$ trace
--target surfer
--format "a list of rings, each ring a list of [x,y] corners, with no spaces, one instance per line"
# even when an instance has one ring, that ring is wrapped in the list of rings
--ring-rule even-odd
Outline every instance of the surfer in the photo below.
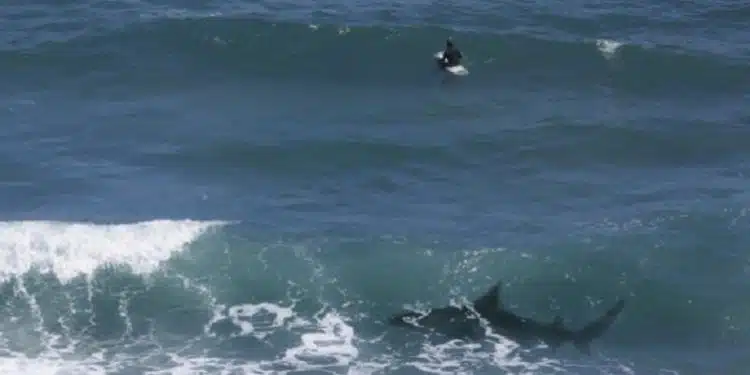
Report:
[[[462,54],[459,49],[455,47],[451,37],[446,40],[446,46],[443,52],[443,56],[440,62],[442,68],[457,66],[461,64]]]

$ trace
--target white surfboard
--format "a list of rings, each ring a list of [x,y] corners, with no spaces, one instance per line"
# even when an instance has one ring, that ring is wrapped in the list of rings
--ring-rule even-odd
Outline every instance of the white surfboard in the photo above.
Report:
[[[462,65],[458,65],[456,66],[455,66],[444,68],[444,72],[445,71],[454,75],[460,76],[464,76],[469,74],[469,71]],[[443,52],[439,51],[434,54],[434,58],[438,61],[442,60]]]

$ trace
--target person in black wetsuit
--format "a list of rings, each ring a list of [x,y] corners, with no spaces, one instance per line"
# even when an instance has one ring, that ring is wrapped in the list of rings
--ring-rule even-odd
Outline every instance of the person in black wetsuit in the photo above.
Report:
[[[451,38],[446,39],[446,47],[443,53],[443,57],[440,61],[441,68],[456,66],[461,64],[462,54],[459,49],[455,47]]]

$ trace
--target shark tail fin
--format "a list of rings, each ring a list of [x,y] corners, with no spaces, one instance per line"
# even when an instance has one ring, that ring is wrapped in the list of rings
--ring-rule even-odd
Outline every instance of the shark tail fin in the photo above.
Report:
[[[620,300],[603,315],[599,318],[585,326],[583,329],[574,333],[573,341],[573,345],[585,354],[590,355],[590,344],[593,340],[602,336],[614,322],[624,308],[625,304],[624,300]]]

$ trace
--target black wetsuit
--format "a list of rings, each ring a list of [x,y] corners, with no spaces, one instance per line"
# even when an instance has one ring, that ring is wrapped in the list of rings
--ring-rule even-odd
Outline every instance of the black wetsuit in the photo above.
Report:
[[[440,64],[444,67],[449,67],[456,66],[461,64],[462,55],[460,51],[456,48],[452,46],[448,46],[443,53],[443,59]]]

